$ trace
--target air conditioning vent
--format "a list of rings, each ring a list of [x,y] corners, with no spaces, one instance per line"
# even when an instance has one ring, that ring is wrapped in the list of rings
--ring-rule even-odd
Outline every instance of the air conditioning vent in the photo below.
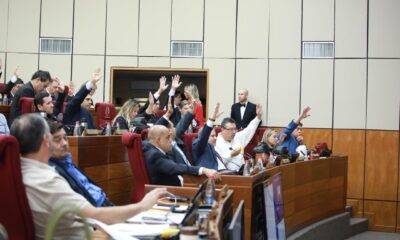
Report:
[[[40,38],[40,53],[44,53],[61,54],[71,54],[72,50],[72,39],[62,38]]]
[[[303,58],[334,58],[334,42],[303,42]]]
[[[203,55],[203,42],[198,42],[178,41],[172,41],[171,44],[171,57],[202,57]]]

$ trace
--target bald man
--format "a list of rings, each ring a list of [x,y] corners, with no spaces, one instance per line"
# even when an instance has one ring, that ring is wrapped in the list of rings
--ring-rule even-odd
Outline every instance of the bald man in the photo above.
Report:
[[[219,179],[217,171],[203,167],[193,166],[189,166],[183,163],[179,164],[173,159],[171,155],[166,153],[171,151],[172,143],[171,131],[166,127],[162,125],[155,125],[149,129],[148,136],[148,142],[144,142],[143,149],[147,169],[151,184],[175,186],[182,186],[183,184],[181,175],[187,174],[194,175],[200,175],[213,176]]]
[[[242,129],[246,128],[251,121],[257,116],[256,111],[256,105],[248,101],[248,90],[244,89],[238,91],[238,102],[232,105],[231,110],[231,118],[235,120],[237,129]]]

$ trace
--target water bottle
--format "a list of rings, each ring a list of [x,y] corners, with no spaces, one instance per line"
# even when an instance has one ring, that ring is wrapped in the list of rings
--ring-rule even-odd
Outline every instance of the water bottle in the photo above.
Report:
[[[215,181],[214,176],[209,176],[208,179],[206,187],[205,196],[205,203],[208,204],[212,205],[215,200],[216,196],[215,185]]]
[[[73,135],[76,136],[80,136],[80,128],[79,121],[76,121],[74,128]]]
[[[107,136],[111,136],[112,132],[111,128],[110,123],[107,123],[105,134]]]
[[[3,98],[2,102],[3,100],[3,105],[8,105],[8,99],[7,94],[4,94]]]
[[[250,176],[250,165],[249,160],[245,160],[245,162],[243,170],[243,176]]]

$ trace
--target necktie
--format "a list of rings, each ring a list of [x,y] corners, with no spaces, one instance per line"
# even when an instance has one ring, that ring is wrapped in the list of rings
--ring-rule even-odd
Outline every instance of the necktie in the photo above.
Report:
[[[173,146],[178,153],[180,154],[184,161],[188,166],[191,166],[190,162],[188,160],[182,150],[178,147],[176,141],[173,145]]]
[[[240,104],[241,107],[246,107],[246,104]]]
[[[225,168],[226,170],[227,168],[227,167],[224,162],[222,158],[219,154],[215,149],[213,146],[213,151],[216,157],[217,161],[219,161],[221,164],[222,162],[222,164]]]

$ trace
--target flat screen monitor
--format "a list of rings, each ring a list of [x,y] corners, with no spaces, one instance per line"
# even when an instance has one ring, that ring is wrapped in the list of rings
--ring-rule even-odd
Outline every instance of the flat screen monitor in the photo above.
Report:
[[[244,202],[245,201],[241,200],[236,210],[232,219],[231,223],[229,224],[228,233],[229,240],[244,240],[245,227],[244,218]]]
[[[206,188],[207,182],[207,180],[205,180],[199,187],[199,189],[195,196],[193,197],[191,201],[187,212],[183,220],[182,221],[182,226],[188,226],[193,224],[194,223],[197,211],[201,203],[201,199],[202,199]]]

